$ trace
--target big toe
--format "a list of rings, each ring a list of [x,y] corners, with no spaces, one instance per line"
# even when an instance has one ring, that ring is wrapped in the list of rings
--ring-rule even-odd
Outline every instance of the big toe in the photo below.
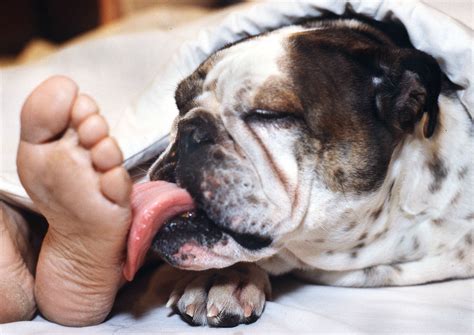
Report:
[[[22,109],[21,116],[21,140],[32,143],[43,143],[58,137],[68,126],[70,118],[70,112],[78,92],[78,87],[76,83],[67,77],[61,76],[53,76],[40,84],[30,95],[27,99]]]

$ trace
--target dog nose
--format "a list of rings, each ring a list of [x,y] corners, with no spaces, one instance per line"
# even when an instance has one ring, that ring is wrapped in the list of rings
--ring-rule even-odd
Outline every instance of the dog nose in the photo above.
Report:
[[[215,142],[211,134],[212,132],[212,126],[209,125],[209,121],[205,120],[201,118],[197,118],[189,120],[178,126],[178,135],[180,146],[180,152],[191,152],[202,146],[206,144],[211,144]]]

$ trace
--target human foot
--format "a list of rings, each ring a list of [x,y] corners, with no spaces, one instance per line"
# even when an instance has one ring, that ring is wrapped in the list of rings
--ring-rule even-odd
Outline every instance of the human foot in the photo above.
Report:
[[[32,273],[32,269],[26,265],[33,263],[28,261],[33,257],[28,241],[28,230],[27,223],[20,214],[0,201],[0,305],[0,324],[4,323],[31,319],[36,309],[34,297],[34,281]]]
[[[39,210],[48,220],[49,228],[42,245],[36,272],[35,295],[38,306],[43,315],[52,321],[67,325],[77,326],[90,325],[102,322],[110,311],[122,278],[122,270],[125,253],[126,239],[131,219],[130,199],[131,182],[125,169],[121,167],[122,155],[115,141],[109,137],[106,121],[98,114],[97,106],[91,98],[78,94],[77,85],[68,78],[56,76],[47,80],[36,88],[26,101],[21,114],[21,139],[17,157],[18,172],[23,185]]]

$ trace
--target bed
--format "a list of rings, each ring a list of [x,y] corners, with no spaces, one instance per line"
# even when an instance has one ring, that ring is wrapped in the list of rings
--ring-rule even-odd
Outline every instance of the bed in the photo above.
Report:
[[[454,82],[464,88],[459,94],[459,98],[472,115],[474,102],[473,73],[473,41],[472,16],[466,15],[468,10],[472,11],[472,4],[466,1],[428,3],[395,1],[309,1],[293,2],[264,2],[243,4],[220,11],[196,15],[175,26],[157,25],[154,16],[144,16],[154,25],[136,25],[129,23],[112,27],[112,32],[100,33],[73,43],[34,63],[0,69],[0,102],[2,107],[0,185],[0,199],[31,209],[35,209],[19,183],[15,166],[15,155],[19,134],[19,122],[18,113],[27,94],[40,82],[50,75],[60,73],[74,77],[83,91],[96,97],[127,159],[126,166],[131,169],[157,155],[166,142],[166,135],[176,111],[172,94],[178,81],[190,72],[213,51],[244,36],[265,31],[305,16],[318,17],[325,11],[341,14],[349,10],[379,19],[399,20],[407,27],[413,44],[438,59],[443,70]],[[191,327],[164,306],[170,287],[166,267],[158,266],[144,269],[137,280],[121,292],[111,317],[101,325],[84,328],[68,328],[53,324],[38,316],[32,321],[0,325],[0,334],[26,334],[83,333],[87,334],[194,333],[258,334],[279,333],[457,333],[473,334],[474,330],[474,279],[458,280],[408,287],[393,287],[370,289],[328,287],[307,284],[289,276],[274,279],[273,299],[268,302],[262,318],[256,323],[231,329],[211,329],[203,327]]]

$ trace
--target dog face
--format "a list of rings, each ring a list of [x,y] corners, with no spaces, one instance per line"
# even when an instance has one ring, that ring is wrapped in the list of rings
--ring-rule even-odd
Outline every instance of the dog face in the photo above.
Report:
[[[416,50],[399,49],[385,37],[368,26],[341,21],[336,24],[321,24],[312,27],[292,26],[242,41],[219,51],[206,60],[194,73],[180,83],[176,91],[176,101],[179,111],[173,128],[170,146],[149,171],[150,180],[171,180],[187,190],[193,197],[207,226],[199,232],[200,238],[195,238],[184,226],[180,234],[170,234],[166,238],[175,241],[174,255],[167,252],[166,258],[177,266],[194,269],[227,266],[239,261],[255,261],[273,255],[287,243],[328,234],[329,230],[342,231],[341,225],[348,223],[343,213],[367,205],[384,183],[393,152],[406,135],[414,133],[419,127],[427,138],[433,133],[436,121],[440,74],[437,64],[431,57]]]

